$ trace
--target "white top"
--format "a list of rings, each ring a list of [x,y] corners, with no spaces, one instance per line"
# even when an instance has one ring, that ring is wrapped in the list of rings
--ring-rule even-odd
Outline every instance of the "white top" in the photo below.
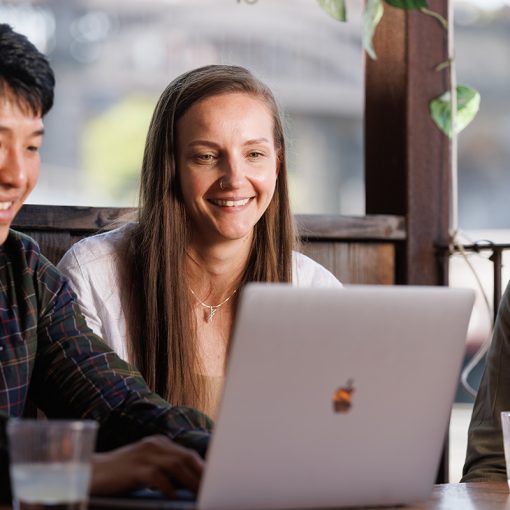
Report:
[[[68,250],[57,266],[67,278],[77,297],[78,303],[89,327],[99,336],[123,359],[127,359],[126,338],[126,321],[121,304],[118,257],[123,257],[119,250],[119,246],[130,224],[111,231],[86,238],[76,243]],[[297,287],[338,287],[342,285],[334,275],[312,259],[298,252],[293,252],[293,275],[292,284]]]

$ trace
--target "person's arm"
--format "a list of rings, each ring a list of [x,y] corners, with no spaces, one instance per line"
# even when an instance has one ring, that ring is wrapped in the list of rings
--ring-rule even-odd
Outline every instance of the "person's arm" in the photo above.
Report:
[[[164,436],[155,435],[143,439],[137,442],[106,453],[94,454],[92,465],[91,494],[98,496],[123,493],[141,487],[147,487],[159,489],[169,497],[174,497],[176,488],[185,487],[197,493],[204,466],[204,462],[197,453],[192,450],[179,446]]]
[[[197,492],[204,467],[204,462],[194,450],[180,446],[163,435],[153,435],[112,451],[94,454],[92,460],[92,471],[90,493],[95,496],[121,494],[139,488],[155,488],[160,490],[169,497],[174,497],[176,488],[182,487]],[[6,435],[6,426],[8,419],[5,415],[0,415],[0,502],[7,503],[11,501],[11,493],[9,473],[9,459]]]
[[[8,267],[10,271],[6,277],[13,277],[9,295],[17,310],[17,348],[5,350],[2,374],[4,378],[2,408],[0,412],[0,500],[7,501],[10,495],[8,465],[8,453],[5,429],[9,416],[20,416],[27,396],[25,391],[29,382],[28,396],[50,417],[77,419],[84,418],[95,419],[100,422],[99,447],[103,450],[109,450],[154,434],[161,434],[169,438],[165,441],[171,444],[173,463],[160,465],[161,472],[180,483],[189,483],[189,479],[179,482],[178,472],[189,462],[189,451],[177,448],[177,443],[194,449],[204,456],[212,423],[206,416],[190,408],[172,407],[150,391],[138,372],[123,362],[88,329],[69,288],[61,274],[40,253],[38,246],[26,236],[14,233],[9,238]],[[94,459],[95,484],[99,483],[109,468],[111,477],[120,483],[134,457],[129,453],[141,449],[142,442],[117,452],[112,451]],[[149,450],[143,449],[146,453],[143,462],[135,464],[137,479],[130,482],[147,480],[143,466],[152,466],[155,461]]]
[[[41,309],[39,314],[38,335],[38,350],[30,388],[31,395],[36,404],[50,417],[74,417],[94,419],[100,422],[98,444],[101,450],[113,449],[152,434],[162,434],[181,445],[192,448],[204,457],[207,446],[212,423],[206,416],[192,408],[172,406],[150,391],[140,374],[111,351],[87,326],[66,281],[52,265],[41,259],[38,275]]]
[[[506,481],[506,472],[500,416],[501,411],[510,411],[510,286],[509,284],[502,298],[495,325],[491,345],[486,360],[485,370],[476,399],[469,429],[467,454],[463,472],[462,482],[497,480]]]

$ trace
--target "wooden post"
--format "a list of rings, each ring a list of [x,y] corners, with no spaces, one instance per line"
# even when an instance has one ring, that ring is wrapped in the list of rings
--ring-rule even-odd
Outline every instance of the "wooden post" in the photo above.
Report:
[[[448,33],[437,20],[418,11],[403,11],[384,4],[385,13],[373,40],[378,59],[374,61],[367,57],[365,85],[365,164],[366,214],[393,214],[406,216],[407,239],[400,251],[397,267],[403,268],[396,278],[399,283],[412,284],[447,284],[447,256],[439,257],[436,247],[448,243],[451,151],[449,139],[437,128],[431,119],[429,111],[429,101],[448,90],[448,70],[435,71],[435,67],[448,59]],[[448,479],[448,441],[446,441],[437,481],[445,483]],[[448,0],[428,0],[429,8],[448,19]]]
[[[436,19],[417,11],[404,11],[385,4],[385,13],[374,38],[374,44],[378,57],[377,61],[366,59],[365,151],[366,214],[391,214],[404,215],[407,220],[407,241],[402,256],[402,272],[399,276],[400,283],[415,284],[447,284],[446,263],[439,263],[435,245],[448,243],[450,176],[450,140],[434,125],[429,112],[429,101],[448,90],[448,70],[435,71],[435,66],[448,58],[448,34]],[[448,18],[448,0],[429,0],[429,8]]]

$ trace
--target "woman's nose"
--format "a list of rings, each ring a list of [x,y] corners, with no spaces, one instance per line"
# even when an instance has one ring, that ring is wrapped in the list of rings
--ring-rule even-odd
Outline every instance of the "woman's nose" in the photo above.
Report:
[[[225,159],[223,171],[223,176],[220,180],[220,185],[221,189],[235,189],[241,186],[245,177],[242,162],[240,158],[233,156],[231,156]]]

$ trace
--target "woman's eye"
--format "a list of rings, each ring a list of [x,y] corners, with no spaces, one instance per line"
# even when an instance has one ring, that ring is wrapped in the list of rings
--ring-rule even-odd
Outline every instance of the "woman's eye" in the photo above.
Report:
[[[257,151],[253,151],[248,154],[248,156],[252,159],[257,159],[259,158],[264,155],[261,152]]]
[[[199,154],[201,155],[197,155],[196,157],[199,161],[208,162],[212,161],[214,159],[214,155],[210,154]]]

